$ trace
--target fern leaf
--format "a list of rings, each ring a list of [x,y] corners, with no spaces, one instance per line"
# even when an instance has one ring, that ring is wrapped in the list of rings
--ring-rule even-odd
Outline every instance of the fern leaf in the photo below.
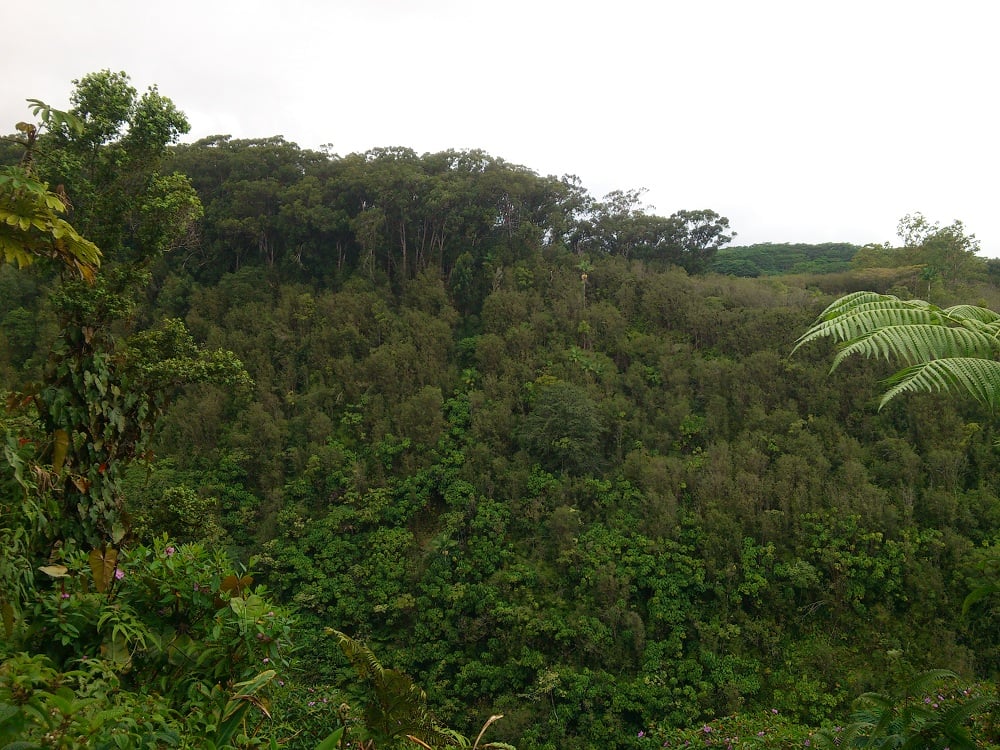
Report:
[[[973,716],[983,710],[991,707],[997,702],[993,699],[985,696],[980,696],[962,704],[956,705],[947,711],[944,721],[944,730],[949,738],[967,736],[967,731],[964,726]]]
[[[891,300],[864,304],[854,308],[847,309],[834,317],[822,317],[797,340],[793,352],[808,342],[825,337],[831,337],[837,342],[844,342],[888,326],[923,324],[941,324],[944,319],[939,312],[922,307],[903,304]]]
[[[986,324],[997,323],[1000,319],[1000,314],[987,308],[964,304],[960,304],[944,309],[942,312],[950,318],[957,320],[972,320]]]
[[[848,356],[859,355],[883,358],[887,360],[897,359],[907,364],[916,364],[920,362],[947,357],[992,357],[998,352],[998,341],[991,336],[969,328],[922,324],[886,326],[855,338],[847,343],[836,356],[831,369],[836,369]]]
[[[916,696],[936,690],[940,683],[947,680],[957,680],[958,676],[955,672],[945,669],[932,669],[920,673],[906,685],[906,694],[912,696]]]
[[[994,594],[1000,593],[1000,584],[993,583],[983,585],[978,587],[968,594],[963,602],[962,615],[966,616],[970,608],[983,599]]]
[[[1000,404],[1000,361],[971,357],[953,357],[938,359],[904,368],[886,381],[889,386],[879,405],[880,409],[897,396],[904,393],[931,392],[953,392],[966,391],[977,401],[992,411]]]

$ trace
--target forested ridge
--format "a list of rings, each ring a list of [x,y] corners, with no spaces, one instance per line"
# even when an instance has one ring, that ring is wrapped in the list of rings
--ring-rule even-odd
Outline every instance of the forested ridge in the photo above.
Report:
[[[434,747],[466,747],[494,714],[485,738],[530,748],[703,746],[794,747],[834,741],[864,693],[878,694],[911,736],[938,731],[957,748],[967,726],[972,748],[997,746],[991,697],[1000,667],[996,595],[967,598],[997,582],[1000,472],[995,415],[969,398],[920,393],[879,406],[880,380],[895,369],[879,359],[846,360],[831,375],[832,344],[794,345],[834,297],[861,289],[1000,309],[1000,290],[960,221],[944,228],[914,214],[901,221],[899,247],[771,245],[772,254],[719,252],[735,236],[727,219],[706,208],[655,216],[635,189],[594,198],[576,178],[546,176],[476,150],[422,154],[396,147],[343,156],[300,148],[280,137],[243,140],[220,136],[180,145],[187,121],[155,88],[139,97],[123,75],[104,72],[76,81],[75,122],[41,109],[45,133],[20,130],[1,147],[5,164],[21,163],[30,136],[31,175],[69,196],[68,221],[104,253],[93,287],[43,261],[0,264],[0,386],[7,394],[3,529],[34,576],[0,565],[11,592],[0,656],[0,743],[9,706],[11,742],[34,724],[15,711],[73,684],[78,706],[59,710],[96,729],[50,729],[38,746],[209,746],[319,747],[417,747],[407,733]],[[113,720],[92,718],[102,700],[134,718],[156,704],[163,727],[121,729],[133,744],[111,744]],[[421,710],[392,730],[393,708],[368,698],[398,681]],[[174,668],[181,688],[140,676]]]

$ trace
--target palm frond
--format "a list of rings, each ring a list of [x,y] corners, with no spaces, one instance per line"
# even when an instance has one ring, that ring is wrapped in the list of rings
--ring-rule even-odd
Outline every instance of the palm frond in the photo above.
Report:
[[[966,327],[951,327],[929,324],[910,324],[882,327],[852,339],[836,355],[831,370],[835,369],[849,356],[858,355],[880,357],[888,360],[897,359],[908,365],[916,364],[920,362],[948,357],[975,357],[988,358],[994,356],[1000,349],[1000,341],[989,335]]]
[[[966,391],[977,401],[992,411],[1000,404],[1000,362],[974,357],[952,357],[933,360],[904,368],[887,380],[888,388],[879,405],[880,409],[899,394],[923,392],[949,392]]]

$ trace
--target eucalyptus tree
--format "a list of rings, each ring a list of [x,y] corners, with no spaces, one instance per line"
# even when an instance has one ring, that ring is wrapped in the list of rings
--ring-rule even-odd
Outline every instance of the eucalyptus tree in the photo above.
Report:
[[[645,190],[615,191],[607,194],[602,202],[593,202],[589,207],[588,215],[578,222],[572,245],[577,251],[590,251],[681,266],[690,273],[700,273],[708,268],[719,248],[731,241],[735,234],[730,229],[728,219],[710,210],[681,210],[667,217],[650,213],[652,206],[644,206],[640,201]]]

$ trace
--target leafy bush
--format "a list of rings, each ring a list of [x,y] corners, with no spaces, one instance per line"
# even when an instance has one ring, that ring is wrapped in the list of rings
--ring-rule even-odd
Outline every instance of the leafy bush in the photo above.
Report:
[[[275,606],[247,569],[233,570],[223,554],[209,552],[200,544],[174,545],[163,537],[150,547],[139,547],[127,553],[108,548],[101,552],[68,551],[40,570],[44,575],[2,653],[7,657],[0,666],[0,728],[10,736],[52,747],[140,747],[180,746],[198,736],[223,747],[232,740],[245,744],[271,726],[265,697],[279,670],[288,670],[293,620],[285,609]]]

